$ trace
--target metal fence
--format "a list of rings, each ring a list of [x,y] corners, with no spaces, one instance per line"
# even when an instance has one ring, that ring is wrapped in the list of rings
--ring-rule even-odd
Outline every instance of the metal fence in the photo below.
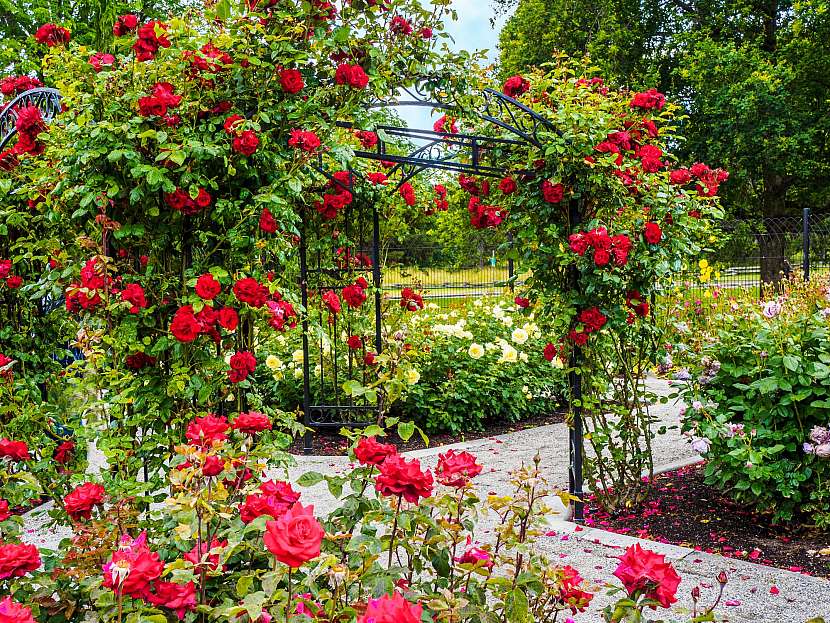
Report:
[[[688,266],[669,283],[661,284],[660,291],[694,299],[716,290],[722,293],[756,297],[760,299],[766,284],[797,273],[806,277],[830,274],[830,214],[816,215],[806,208],[800,216],[737,220],[721,223],[712,245],[714,249],[691,261]],[[513,276],[522,272],[506,255],[507,244],[499,246],[482,246],[474,249],[438,247],[396,247],[385,249],[383,256],[383,287],[388,298],[395,298],[403,287],[421,288],[433,299],[459,299],[502,294]],[[711,269],[707,275],[698,265],[699,259],[705,259]]]

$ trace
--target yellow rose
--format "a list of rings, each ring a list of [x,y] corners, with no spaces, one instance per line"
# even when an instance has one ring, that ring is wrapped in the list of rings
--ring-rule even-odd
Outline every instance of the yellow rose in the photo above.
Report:
[[[468,349],[468,353],[470,357],[477,360],[481,358],[485,353],[484,347],[477,343],[472,343]]]

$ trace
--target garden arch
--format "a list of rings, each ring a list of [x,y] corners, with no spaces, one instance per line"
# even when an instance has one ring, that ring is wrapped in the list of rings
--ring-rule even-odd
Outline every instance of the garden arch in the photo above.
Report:
[[[510,96],[487,87],[474,95],[474,106],[463,107],[457,104],[428,98],[426,80],[412,88],[403,88],[405,95],[399,100],[379,100],[369,108],[419,107],[450,112],[463,112],[513,136],[509,137],[478,134],[440,132],[435,129],[422,129],[379,124],[375,129],[382,131],[373,150],[357,150],[354,155],[360,159],[394,163],[389,172],[389,177],[399,173],[396,189],[423,171],[440,170],[489,177],[503,177],[507,171],[488,160],[488,154],[498,149],[538,148],[542,146],[538,134],[541,129],[552,129],[549,121]],[[307,312],[303,317],[303,406],[305,425],[312,429],[366,426],[369,413],[377,415],[379,407],[364,401],[358,405],[353,399],[341,404],[336,391],[334,400],[312,401],[311,384],[313,371],[310,355],[309,323]],[[20,106],[37,105],[48,123],[61,111],[60,93],[54,88],[37,88],[20,94],[0,112],[0,150],[16,135],[17,110]],[[355,222],[364,222],[367,216],[371,226],[358,234],[359,239],[367,242],[371,252],[374,293],[374,336],[376,350],[380,352],[382,345],[381,322],[381,290],[382,276],[379,264],[379,216],[376,206],[357,205]],[[340,271],[326,269],[309,257],[305,235],[300,235],[300,286],[303,306],[307,311],[310,292],[324,288],[339,288]],[[583,486],[582,463],[582,421],[579,407],[575,405],[569,435],[569,492],[581,499]],[[405,155],[390,152],[384,135],[415,143],[411,152]],[[327,171],[320,155],[315,169],[331,183],[351,191],[355,176],[350,176],[347,187]],[[572,402],[581,404],[580,375],[571,371],[569,381]],[[336,388],[339,379],[336,350],[330,384]],[[309,225],[308,211],[303,209],[301,228],[303,234]],[[343,129],[361,130],[351,122],[341,121],[336,124]],[[305,438],[304,449],[307,454],[312,451],[312,438],[309,432]],[[327,384],[325,367],[320,366],[320,384],[323,389]],[[582,502],[575,504],[575,519],[582,519]],[[575,368],[579,354],[577,349],[571,356],[570,368]]]

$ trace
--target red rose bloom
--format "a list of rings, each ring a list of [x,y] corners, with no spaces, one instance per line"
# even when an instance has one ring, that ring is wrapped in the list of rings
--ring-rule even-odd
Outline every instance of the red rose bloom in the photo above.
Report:
[[[260,495],[248,495],[240,508],[240,519],[246,524],[263,515],[267,515],[277,519],[287,512],[300,498],[300,494],[292,489],[291,484],[281,481],[267,481],[260,484]]]
[[[570,250],[580,256],[583,256],[589,246],[588,238],[582,233],[577,233],[569,235],[569,246]]]
[[[239,320],[238,313],[233,308],[225,307],[218,311],[218,322],[221,327],[231,332],[237,328]]]
[[[607,320],[606,316],[597,307],[593,307],[581,311],[578,316],[578,321],[582,323],[585,327],[585,332],[589,333],[600,330],[603,327]]]
[[[514,303],[520,308],[525,309],[530,306],[530,300],[527,298],[519,296],[514,297]]]
[[[279,561],[293,568],[298,568],[306,562],[319,556],[322,540],[325,535],[323,528],[315,518],[313,512],[314,506],[303,507],[300,503],[296,503],[278,520],[266,522],[266,531],[264,537],[264,541],[267,548],[275,557]]]
[[[74,441],[68,439],[56,447],[53,456],[54,460],[58,463],[64,465],[71,461],[76,447]]]
[[[684,185],[690,182],[692,178],[692,174],[690,170],[685,168],[673,170],[670,173],[669,178],[671,183],[677,185]]]
[[[394,16],[390,23],[390,31],[399,35],[408,35],[412,33],[413,29],[412,24],[406,19],[401,16]]]
[[[338,314],[341,310],[341,302],[339,298],[333,290],[329,290],[322,294],[321,298],[324,304],[328,311],[332,314]]]
[[[439,455],[438,463],[435,471],[437,480],[443,485],[458,488],[466,486],[472,478],[481,473],[483,467],[476,462],[476,457],[466,451],[458,452],[450,450],[445,453]]]
[[[198,567],[203,565],[209,570],[218,570],[220,555],[218,552],[212,553],[214,550],[227,547],[229,541],[225,540],[221,541],[213,537],[210,543],[203,541],[200,549],[198,543],[188,552],[184,554],[183,559]]]
[[[421,605],[412,604],[399,594],[395,593],[390,596],[384,596],[378,599],[370,599],[365,614],[359,617],[357,623],[421,623],[423,609]]]
[[[459,130],[455,119],[443,115],[433,123],[433,129],[435,132],[449,134],[455,134],[459,132]]]
[[[557,353],[557,350],[553,343],[548,342],[546,345],[543,352],[543,356],[547,361],[552,362]]]
[[[23,577],[28,573],[37,570],[41,565],[41,561],[38,548],[33,545],[26,544],[6,543],[0,543],[0,581],[12,577]]]
[[[613,574],[621,580],[628,593],[632,598],[642,593],[647,598],[657,601],[662,607],[667,608],[677,601],[675,594],[682,580],[670,563],[665,562],[665,556],[651,551],[642,549],[639,543],[629,547],[620,559],[620,563]],[[657,609],[652,605],[652,609]]]
[[[652,88],[645,92],[637,93],[629,104],[631,108],[651,109],[662,110],[665,104],[665,96],[657,91],[656,89]]]
[[[388,179],[387,175],[381,172],[369,172],[366,176],[367,180],[374,185],[384,185],[387,183]]]
[[[34,35],[34,39],[41,44],[45,44],[50,47],[67,44],[70,40],[70,30],[51,23],[47,23],[38,28]]]
[[[416,459],[408,461],[396,454],[388,456],[380,466],[380,473],[376,480],[376,490],[383,496],[401,496],[411,503],[417,504],[420,497],[426,498],[432,496],[433,478],[429,471],[422,472],[420,462]]]
[[[110,67],[114,64],[116,59],[112,54],[102,53],[99,52],[89,57],[89,63],[93,68],[95,72],[100,72],[106,67]]]
[[[295,94],[302,90],[305,86],[301,72],[295,69],[284,69],[280,71],[280,84],[283,91],[290,94]]]
[[[378,141],[378,137],[375,132],[369,131],[360,130],[356,131],[356,135],[361,144],[364,149],[370,149],[377,145]]]
[[[235,136],[238,132],[239,126],[246,120],[242,115],[235,114],[226,118],[225,122],[223,124],[223,129],[225,133],[231,136]]]
[[[577,570],[569,566],[565,566],[559,571],[561,575],[560,582],[560,592],[559,596],[563,603],[571,609],[572,615],[578,612],[582,612],[588,607],[594,595],[580,588],[584,581]]]
[[[4,438],[0,440],[0,458],[9,458],[12,462],[25,461],[30,458],[28,448],[26,443],[22,441],[15,441]]]
[[[499,189],[503,194],[507,195],[511,194],[517,190],[517,185],[515,181],[510,177],[504,177],[499,183]]]
[[[267,430],[271,430],[272,424],[267,415],[259,412],[252,411],[250,412],[240,413],[233,422],[233,428],[244,434],[253,436],[257,433]]]
[[[146,599],[150,593],[151,585],[158,580],[161,575],[164,566],[156,552],[151,552],[146,544],[146,533],[142,532],[140,536],[134,539],[125,534],[121,539],[118,549],[114,552],[110,561],[103,566],[104,576],[103,586],[111,589],[117,594],[123,594],[138,599]]]
[[[8,288],[13,289],[18,289],[22,285],[23,281],[22,277],[18,275],[11,275],[6,280],[6,284]]]
[[[148,306],[145,296],[144,289],[138,284],[133,283],[128,285],[120,292],[121,299],[125,302],[130,304],[130,313],[135,314],[139,312],[139,310]]]
[[[231,368],[228,372],[229,379],[231,383],[238,383],[243,381],[255,370],[256,364],[256,360],[250,352],[244,351],[240,351],[231,356],[230,363]]]
[[[197,280],[195,287],[196,294],[201,298],[205,300],[213,300],[221,291],[221,285],[212,274],[208,273],[200,276]]]
[[[363,343],[360,337],[356,335],[353,335],[348,337],[347,341],[347,345],[350,350],[357,350],[363,347]]]
[[[379,465],[385,461],[387,457],[397,454],[397,450],[395,445],[379,443],[374,435],[373,437],[362,437],[355,448],[355,457],[361,464],[374,466]]]
[[[367,86],[369,79],[365,71],[360,65],[343,63],[336,68],[335,77],[335,83],[339,85],[345,85],[357,89],[362,89]]]
[[[201,470],[202,475],[209,478],[221,474],[225,468],[225,462],[221,457],[214,455],[209,455],[205,457]]]
[[[114,36],[119,37],[124,36],[130,32],[134,31],[138,25],[138,17],[132,14],[127,14],[118,17],[113,27],[112,31]]]
[[[399,194],[404,198],[405,203],[409,206],[414,206],[416,202],[416,198],[415,194],[414,189],[409,182],[403,183],[398,190]]]
[[[12,267],[12,261],[8,259],[0,260],[0,279],[5,279],[10,275]]]
[[[151,21],[141,26],[138,30],[138,38],[133,47],[138,61],[148,61],[154,59],[160,47],[169,48],[171,44],[166,35],[167,28],[167,24],[157,21]]]
[[[233,287],[233,292],[238,300],[255,308],[259,308],[265,305],[267,299],[270,293],[267,287],[261,284],[255,278],[249,277],[238,280]]]
[[[553,184],[548,180],[544,180],[540,186],[544,201],[551,203],[560,203],[564,197],[564,188],[561,183]]]
[[[214,442],[220,442],[228,439],[227,432],[230,427],[227,420],[224,416],[208,415],[200,418],[196,418],[189,423],[185,435],[189,443],[200,445],[208,445]]]
[[[148,355],[141,351],[138,351],[125,357],[125,364],[130,370],[138,371],[146,367],[153,366],[156,362],[156,358]]]
[[[660,227],[657,223],[653,222],[647,222],[644,229],[643,235],[647,243],[652,244],[656,244],[660,242],[662,238],[662,231]]]
[[[503,86],[503,93],[511,98],[515,98],[523,94],[529,90],[530,84],[528,80],[519,75],[514,75],[506,80]]]
[[[266,233],[273,234],[278,231],[278,227],[276,221],[268,208],[263,208],[259,221],[259,228]]]
[[[173,317],[170,327],[170,331],[177,340],[184,343],[192,342],[197,339],[202,330],[202,326],[198,321],[193,313],[191,306],[185,306],[176,311]]]
[[[9,508],[9,504],[8,501],[4,499],[0,499],[0,522],[6,521],[11,515]]]
[[[414,291],[412,288],[406,287],[401,290],[400,306],[407,311],[418,311],[424,308],[424,304],[422,295]]]
[[[147,598],[151,604],[167,608],[176,612],[178,619],[182,620],[186,612],[194,610],[197,604],[196,594],[194,582],[191,581],[186,584],[179,584],[170,582],[160,581],[156,583],[154,592],[149,594]]]
[[[29,608],[12,600],[10,596],[0,601],[0,620],[4,623],[36,623],[31,611]]]
[[[102,486],[93,482],[87,482],[77,487],[63,499],[63,508],[70,517],[76,521],[80,519],[89,519],[92,515],[92,511],[93,507],[103,504],[106,492]]]
[[[234,138],[232,145],[233,150],[236,152],[246,156],[251,156],[256,151],[260,141],[256,134],[250,130],[245,130],[238,137]]]
[[[356,309],[360,307],[367,298],[365,290],[357,284],[352,284],[343,288],[342,293],[343,299],[349,307]]]
[[[320,138],[313,132],[296,129],[292,129],[290,133],[290,137],[288,141],[289,146],[309,152],[313,152],[321,146]]]

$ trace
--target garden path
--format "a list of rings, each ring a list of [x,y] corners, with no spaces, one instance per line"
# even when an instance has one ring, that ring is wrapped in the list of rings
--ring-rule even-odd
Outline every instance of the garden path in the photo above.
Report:
[[[596,529],[578,527],[565,519],[565,510],[557,498],[552,498],[551,531],[539,540],[538,547],[552,558],[574,566],[589,580],[598,583],[610,578],[623,547],[636,541],[667,555],[674,563],[683,580],[679,593],[680,601],[673,614],[658,613],[667,622],[683,622],[683,610],[691,612],[690,590],[695,584],[702,583],[702,602],[708,604],[717,589],[716,574],[723,569],[731,575],[726,595],[718,610],[718,620],[733,623],[802,623],[811,617],[830,614],[830,582],[800,574],[698,552],[685,548],[645,541]],[[476,480],[480,495],[509,495],[512,491],[507,474],[524,464],[531,464],[537,451],[541,457],[543,474],[553,488],[567,489],[568,431],[566,424],[554,424],[463,443],[408,452],[406,456],[419,458],[426,466],[435,467],[438,454],[452,448],[472,451],[486,468]],[[660,472],[694,460],[696,455],[679,431],[679,403],[671,400],[651,407],[657,426],[667,426],[669,431],[654,441],[655,465]],[[50,527],[45,512],[51,504],[26,514],[25,540],[44,548],[55,548],[61,539],[70,535],[67,529]],[[347,457],[321,456],[299,456],[287,475],[292,481],[307,470],[329,474],[343,473],[351,467]],[[304,504],[314,504],[319,515],[330,511],[335,502],[322,483],[303,490]],[[575,617],[576,623],[600,622],[600,610],[609,600],[600,594],[589,611]],[[649,378],[648,385],[656,394],[667,396],[672,392],[668,382]],[[492,519],[480,522],[479,540],[487,542],[494,526]],[[100,469],[102,457],[95,455],[90,460],[92,469]],[[273,477],[286,477],[274,472]]]

